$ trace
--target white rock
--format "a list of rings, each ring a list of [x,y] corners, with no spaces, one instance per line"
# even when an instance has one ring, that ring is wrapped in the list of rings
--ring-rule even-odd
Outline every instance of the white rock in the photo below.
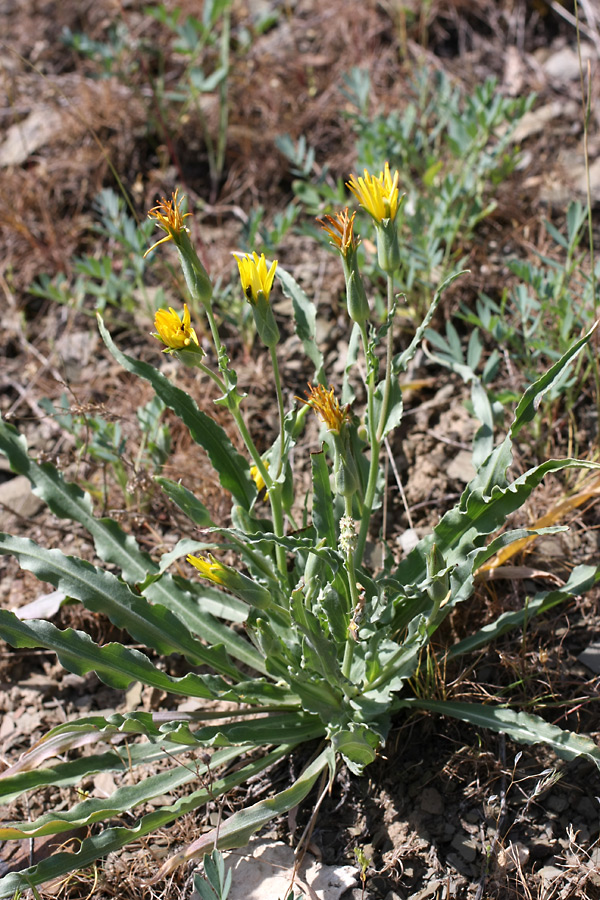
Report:
[[[226,865],[232,867],[232,884],[228,900],[285,900],[290,890],[294,873],[294,851],[285,844],[266,839],[258,839],[250,842],[246,849],[225,854]],[[313,900],[315,895],[320,900],[338,900],[343,893],[357,884],[357,869],[352,866],[324,866],[307,853],[293,884],[295,897],[301,894]],[[194,890],[189,900],[200,900],[199,894]]]

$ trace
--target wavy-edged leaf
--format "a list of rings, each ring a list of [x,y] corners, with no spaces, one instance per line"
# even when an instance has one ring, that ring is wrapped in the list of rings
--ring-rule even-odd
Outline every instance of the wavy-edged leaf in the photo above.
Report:
[[[325,538],[329,547],[335,547],[337,543],[335,522],[333,512],[333,500],[330,483],[329,470],[323,449],[319,451],[311,453],[312,478],[313,486],[313,502],[312,515],[314,527],[319,538]]]
[[[157,482],[172,502],[182,510],[194,523],[197,527],[204,528],[214,524],[209,511],[205,505],[190,491],[183,485],[161,476],[155,476],[154,480]]]
[[[583,337],[573,344],[559,360],[533,384],[527,389],[518,404],[515,414],[515,418],[510,431],[511,438],[515,438],[523,426],[533,420],[543,396],[553,385],[564,369],[578,354],[589,341],[597,326],[597,322]]]
[[[561,729],[538,716],[504,707],[454,701],[438,701],[415,698],[398,701],[394,706],[417,708],[446,715],[469,723],[478,728],[485,728],[506,734],[518,743],[533,744],[543,743],[551,748],[558,757],[567,760],[572,760],[580,756],[584,756],[593,761],[600,770],[600,750],[590,738]]]
[[[7,458],[12,471],[28,478],[36,495],[43,499],[53,513],[59,517],[78,522],[91,534],[98,558],[118,566],[129,583],[140,583],[144,581],[148,573],[157,569],[148,555],[142,551],[133,537],[125,534],[116,522],[108,518],[95,518],[90,496],[75,484],[66,482],[60,472],[50,463],[39,464],[28,455],[26,439],[11,425],[0,419],[0,450]]]
[[[600,468],[597,463],[573,459],[549,460],[527,471],[512,483],[503,487],[496,483],[489,495],[485,496],[480,488],[472,488],[477,478],[466,489],[459,504],[444,515],[431,534],[422,539],[396,569],[392,579],[402,585],[420,584],[426,577],[426,556],[434,542],[442,555],[447,566],[460,565],[474,548],[482,547],[486,538],[504,524],[507,518],[524,504],[534,488],[538,486],[546,474],[570,468]],[[490,459],[501,449],[497,448]]]
[[[0,879],[0,898],[13,897],[16,891],[39,885],[51,879],[57,878],[74,870],[87,867],[102,857],[198,808],[209,800],[217,798],[251,777],[258,774],[293,750],[293,746],[285,745],[223,777],[211,780],[209,787],[200,789],[144,816],[134,828],[115,827],[108,828],[99,834],[86,838],[77,852],[62,852],[56,853],[34,866],[17,873],[10,873]],[[211,757],[211,772],[241,755],[243,748],[228,748],[217,752]],[[197,762],[195,767],[189,774],[191,780],[206,773],[206,767]]]
[[[316,307],[290,273],[278,265],[276,275],[280,282],[284,293],[292,301],[296,332],[302,343],[307,356],[313,363],[315,367],[315,380],[320,384],[327,385],[324,369],[324,363],[322,354],[316,342]]]
[[[230,655],[261,674],[266,673],[263,659],[256,649],[244,638],[228,626],[211,615],[211,608],[218,597],[225,604],[227,597],[215,589],[199,586],[197,596],[194,592],[195,585],[173,577],[166,572],[159,580],[148,585],[143,592],[148,599],[157,603],[161,603],[172,612],[194,633],[202,636],[204,640],[213,644],[222,644]],[[203,603],[204,596],[208,598],[207,603]],[[238,609],[233,605],[232,610]],[[205,610],[201,608],[205,604]]]
[[[0,554],[12,554],[17,558],[21,567],[33,573],[41,581],[51,583],[69,596],[82,602],[89,610],[105,613],[117,627],[126,629],[133,638],[162,654],[181,653],[194,665],[205,664],[237,680],[241,674],[228,659],[222,647],[208,647],[192,637],[181,621],[162,605],[148,603],[144,597],[133,592],[110,572],[97,568],[87,561],[63,555],[58,549],[46,550],[30,540],[0,533]]]
[[[116,689],[127,689],[134,680],[171,693],[208,699],[238,699],[234,690],[219,676],[190,673],[180,678],[170,676],[156,668],[144,654],[137,650],[126,648],[117,643],[110,643],[100,647],[85,633],[71,629],[61,630],[50,623],[42,620],[23,622],[14,614],[6,610],[0,610],[0,637],[12,646],[18,648],[30,648],[43,647],[56,653],[60,662],[67,670],[79,675],[94,671],[104,683]]]
[[[539,592],[533,598],[529,599],[523,609],[504,613],[499,616],[496,620],[488,624],[450,648],[448,655],[450,659],[479,649],[515,627],[522,627],[528,621],[534,617],[542,614],[568,599],[584,593],[600,580],[600,567],[581,565],[573,569],[568,580],[562,587],[548,591]]]
[[[407,348],[401,353],[395,356],[393,360],[393,371],[395,375],[405,371],[409,362],[414,356],[419,347],[421,346],[424,335],[435,313],[444,290],[458,278],[464,274],[468,274],[470,270],[461,270],[451,275],[437,288],[428,311],[423,320],[416,330],[413,339]]]
[[[270,798],[259,802],[237,812],[228,819],[221,823],[219,827],[204,835],[166,861],[157,874],[150,883],[155,883],[164,878],[189,859],[206,854],[217,848],[223,850],[245,846],[252,835],[268,822],[298,805],[307,795],[323,770],[328,767],[333,770],[333,749],[329,745],[305,770],[292,786]]]
[[[98,315],[99,330],[107,347],[116,360],[129,372],[148,381],[162,401],[180,417],[187,427],[194,441],[205,449],[222,484],[245,509],[249,509],[256,497],[256,487],[251,477],[247,460],[237,452],[228,436],[219,424],[200,410],[194,400],[184,391],[176,387],[160,372],[151,365],[128,356],[117,348],[104,324],[102,318]]]

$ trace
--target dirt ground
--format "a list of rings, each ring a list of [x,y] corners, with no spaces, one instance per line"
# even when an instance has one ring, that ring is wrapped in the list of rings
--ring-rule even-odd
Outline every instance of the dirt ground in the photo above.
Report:
[[[336,179],[355,169],[355,145],[340,92],[344,74],[357,63],[370,70],[373,106],[403,107],[412,70],[424,62],[469,91],[493,74],[505,95],[538,94],[521,132],[522,161],[498,192],[496,210],[477,230],[469,252],[470,282],[445,297],[439,325],[482,288],[498,291],[507,277],[505,257],[545,250],[544,217],[561,227],[569,199],[585,201],[582,108],[572,4],[541,0],[301,1],[251,0],[233,3],[236,34],[271,12],[274,23],[238,53],[230,82],[230,118],[223,176],[212,178],[197,116],[169,107],[158,87],[176,88],[183,64],[171,46],[161,46],[162,27],[139,0],[0,0],[2,127],[0,134],[0,287],[3,316],[0,356],[0,409],[26,436],[33,450],[91,488],[152,553],[173,545],[185,525],[156,491],[147,505],[125,507],[117,483],[105,484],[106,467],[78,449],[41,401],[67,395],[68,409],[118,422],[127,441],[126,469],[140,443],[130,381],[103,349],[92,320],[93,299],[63,305],[30,292],[39,276],[72,275],[74,256],[115,250],[109,236],[98,234],[95,200],[101,188],[125,189],[138,218],[177,185],[198,207],[192,233],[214,278],[229,279],[231,256],[250,213],[259,203],[273,216],[292,200],[292,174],[275,138],[304,136]],[[358,779],[343,773],[321,809],[310,847],[328,865],[354,864],[357,846],[369,860],[365,886],[349,892],[342,900],[447,900],[600,898],[600,776],[591,762],[559,762],[550,753],[430,715],[399,716],[381,757]],[[522,635],[509,634],[478,655],[439,673],[439,695],[460,699],[510,696],[519,708],[537,710],[557,725],[599,737],[597,655],[590,654],[600,623],[595,592],[561,607]],[[387,512],[387,535],[399,551],[410,524],[421,534],[455,501],[469,477],[468,450],[473,430],[460,380],[422,361],[425,388],[407,395],[408,432],[393,451],[412,518],[394,489]],[[130,696],[67,673],[45,652],[14,650],[0,647],[0,767],[9,765],[49,728],[69,717],[106,709],[157,708],[162,701],[150,692]],[[166,852],[194,832],[189,816],[160,837],[134,845],[101,867],[97,887],[87,875],[40,895],[76,898],[179,898],[191,895],[189,872],[153,889],[145,885]],[[280,259],[319,304],[326,359],[335,364],[339,330],[335,307],[342,284],[336,261],[302,235],[287,233],[278,252]],[[71,553],[90,554],[83,534],[52,516],[0,460],[0,530],[21,534]],[[598,515],[594,501],[571,514],[569,535],[545,540],[534,562],[560,576],[578,562],[598,562]],[[276,420],[261,379],[266,357],[229,325],[228,344],[249,397],[256,436],[275,432]],[[592,74],[592,110],[589,142],[591,193],[595,214],[600,203],[599,57],[600,9],[594,0],[581,1],[582,38]],[[482,582],[472,600],[453,617],[447,637],[464,636],[501,611],[522,606],[522,582]],[[157,362],[157,348],[148,337],[152,319],[136,291],[127,310],[106,309],[111,329],[128,353]],[[175,421],[169,471],[196,483],[217,520],[227,505]],[[9,557],[0,557],[0,605],[17,608],[50,593]],[[52,610],[52,598],[44,599],[54,624],[82,628],[99,641],[120,639],[109,620],[71,605]],[[0,842],[0,875],[48,855],[53,844],[42,838],[32,846]],[[583,394],[577,407],[577,452],[591,458],[598,439],[592,394]],[[66,794],[50,787],[23,806],[0,809],[0,820],[33,816],[65,801]],[[566,416],[542,423],[547,445],[557,457],[572,452],[573,435]],[[516,525],[535,520],[562,497],[558,479],[542,486]],[[84,57],[66,38],[79,33],[113,48],[112,62]],[[301,808],[295,821],[279,821],[269,834],[293,844],[311,812]],[[298,394],[307,379],[301,363],[291,353],[284,360],[284,380]],[[253,799],[290,777],[286,762],[253,788]],[[218,128],[216,103],[209,94],[201,112],[214,139]],[[168,269],[155,268],[147,277],[150,291],[169,281]],[[534,443],[518,447],[518,466],[536,463]],[[184,14],[201,14],[200,0],[180,0]],[[148,497],[148,485],[132,484],[132,495]],[[152,398],[137,384],[135,406]],[[241,790],[229,799],[235,809],[246,800]],[[304,758],[291,762],[298,773]]]

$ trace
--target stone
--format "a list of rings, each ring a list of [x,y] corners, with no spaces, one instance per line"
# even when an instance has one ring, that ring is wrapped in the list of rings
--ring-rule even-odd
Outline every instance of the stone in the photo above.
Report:
[[[477,853],[477,846],[475,840],[464,832],[457,832],[452,841],[452,847],[457,850],[462,857],[467,862],[472,862],[476,859]]]
[[[425,788],[422,792],[420,805],[422,810],[427,813],[433,815],[442,815],[444,811],[444,805],[443,800],[439,792],[434,788]]]
[[[231,865],[232,882],[228,900],[270,900],[287,897],[293,879],[295,858],[293,849],[283,843],[267,839],[256,839],[251,841],[245,851],[236,851],[234,855],[226,854],[226,864]],[[357,884],[358,872],[355,866],[327,866],[320,863],[307,853],[294,884],[294,894],[321,900],[339,900],[342,894]],[[199,894],[194,890],[189,900],[200,900]]]

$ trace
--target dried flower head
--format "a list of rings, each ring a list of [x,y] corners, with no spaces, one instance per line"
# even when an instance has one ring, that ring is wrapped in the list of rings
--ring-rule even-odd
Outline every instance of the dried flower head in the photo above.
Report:
[[[277,266],[277,260],[273,261],[268,269],[264,253],[259,257],[257,252],[242,255],[234,253],[238,266],[242,288],[247,299],[253,305],[257,303],[260,292],[268,302]]]
[[[334,394],[334,389],[332,386],[328,391],[324,386],[320,385],[313,387],[309,382],[309,387],[310,391],[306,392],[307,400],[298,399],[310,406],[321,418],[328,430],[339,433],[344,424],[350,421],[351,416],[349,404],[342,408]]]
[[[172,198],[170,201],[163,197],[158,205],[150,210],[148,213],[149,218],[154,218],[158,226],[166,232],[166,235],[149,248],[144,255],[144,258],[154,249],[160,244],[174,239],[183,231],[187,232],[188,230],[184,223],[184,219],[192,214],[190,213],[181,213],[181,205],[185,197],[178,198],[178,188],[172,194]]]
[[[181,318],[171,306],[168,311],[160,308],[155,315],[155,325],[157,332],[153,336],[162,341],[166,345],[164,353],[170,350],[182,350],[193,344],[199,347],[199,342],[195,330],[191,326],[191,318],[187,304],[184,304],[183,317]]]
[[[385,219],[394,220],[399,208],[399,192],[398,188],[399,174],[398,169],[391,175],[388,162],[385,162],[384,171],[377,177],[370,174],[366,168],[364,172],[364,177],[351,176],[347,186],[357,199],[360,204],[373,218],[376,222],[380,223]]]
[[[360,242],[358,238],[354,235],[353,229],[356,212],[349,216],[349,210],[347,206],[343,211],[337,213],[335,217],[327,215],[317,221],[325,231],[329,234],[332,239],[331,243],[335,245],[345,258],[349,251],[356,250]]]

